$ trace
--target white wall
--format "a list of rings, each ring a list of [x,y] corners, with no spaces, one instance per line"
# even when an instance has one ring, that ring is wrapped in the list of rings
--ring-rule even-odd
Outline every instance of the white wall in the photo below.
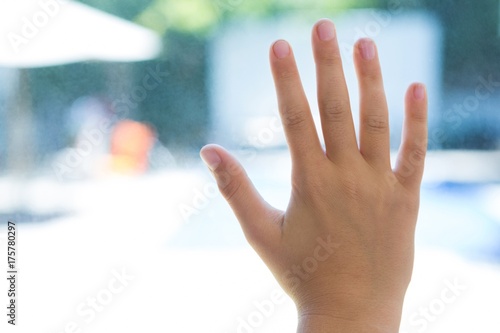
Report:
[[[288,17],[271,21],[238,21],[228,25],[219,32],[212,44],[211,74],[212,100],[212,117],[213,141],[231,147],[250,145],[262,148],[285,145],[283,132],[275,129],[278,113],[274,88],[268,62],[269,48],[273,41],[281,38],[286,39],[292,44],[308,97],[318,126],[319,118],[316,102],[315,72],[310,39],[313,22],[296,17]],[[441,74],[441,30],[436,20],[424,12],[398,13],[366,10],[349,12],[340,16],[331,18],[336,23],[355,122],[357,127],[358,107],[357,83],[352,58],[352,47],[358,38],[367,36],[372,38],[378,43],[391,117],[391,139],[393,148],[397,148],[399,144],[403,115],[404,95],[409,83],[416,81],[424,82],[428,87],[430,98],[431,123],[439,111]]]

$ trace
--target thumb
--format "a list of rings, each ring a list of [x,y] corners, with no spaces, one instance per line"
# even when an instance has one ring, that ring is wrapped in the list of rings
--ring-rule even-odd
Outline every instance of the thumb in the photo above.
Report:
[[[234,156],[218,145],[207,145],[201,149],[200,155],[214,176],[218,185],[220,191],[232,209],[240,223],[246,238],[253,247],[260,247],[267,244],[273,244],[279,237],[281,231],[280,224],[281,211],[278,210],[269,205],[260,195],[248,177],[244,169]]]

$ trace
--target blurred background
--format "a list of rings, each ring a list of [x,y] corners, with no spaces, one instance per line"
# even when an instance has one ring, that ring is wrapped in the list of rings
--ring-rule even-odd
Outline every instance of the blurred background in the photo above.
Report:
[[[268,50],[273,41],[282,37],[292,43],[317,125],[319,121],[315,98],[314,66],[310,44],[311,26],[325,16],[336,22],[353,110],[357,110],[357,85],[352,59],[352,47],[357,39],[368,36],[378,43],[391,117],[391,145],[395,154],[400,143],[404,92],[411,81],[425,82],[430,94],[429,152],[423,186],[418,228],[415,272],[405,306],[400,332],[499,332],[500,324],[500,82],[500,1],[430,0],[158,0],[4,1],[0,3],[0,245],[5,251],[7,221],[15,221],[18,229],[19,304],[17,332],[100,332],[140,330],[186,332],[293,332],[296,325],[295,308],[245,241],[238,224],[197,155],[204,143],[220,143],[238,156],[264,197],[273,205],[285,209],[290,191],[290,161],[280,121],[268,61]]]

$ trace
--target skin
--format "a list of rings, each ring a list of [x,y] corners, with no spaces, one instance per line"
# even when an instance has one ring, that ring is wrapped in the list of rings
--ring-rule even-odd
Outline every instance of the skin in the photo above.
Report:
[[[258,193],[239,162],[222,147],[215,145],[204,146],[200,153],[217,181],[220,190],[237,217],[248,241],[267,265],[283,288],[296,303],[299,319],[298,332],[398,332],[404,298],[412,274],[414,254],[414,233],[418,214],[420,190],[427,144],[427,95],[424,85],[416,83],[409,87],[405,100],[405,116],[402,141],[395,168],[391,169],[389,134],[388,111],[376,46],[370,39],[360,39],[354,47],[354,60],[358,77],[360,96],[360,125],[359,146],[356,138],[335,29],[331,20],[321,20],[313,27],[312,42],[317,72],[317,95],[325,144],[325,150],[320,144],[308,103],[303,90],[291,47],[283,40],[274,43],[270,51],[270,61],[278,99],[280,113],[292,159],[292,190],[288,208],[284,211],[271,207]]]

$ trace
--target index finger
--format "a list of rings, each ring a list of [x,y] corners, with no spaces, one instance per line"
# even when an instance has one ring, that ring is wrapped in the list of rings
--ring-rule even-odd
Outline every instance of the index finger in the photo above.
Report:
[[[324,156],[319,140],[306,96],[303,89],[300,77],[290,44],[283,40],[279,40],[273,44],[270,54],[270,59],[277,95],[280,114],[288,144],[291,152],[292,162],[294,166],[300,166],[311,165],[311,160]]]

